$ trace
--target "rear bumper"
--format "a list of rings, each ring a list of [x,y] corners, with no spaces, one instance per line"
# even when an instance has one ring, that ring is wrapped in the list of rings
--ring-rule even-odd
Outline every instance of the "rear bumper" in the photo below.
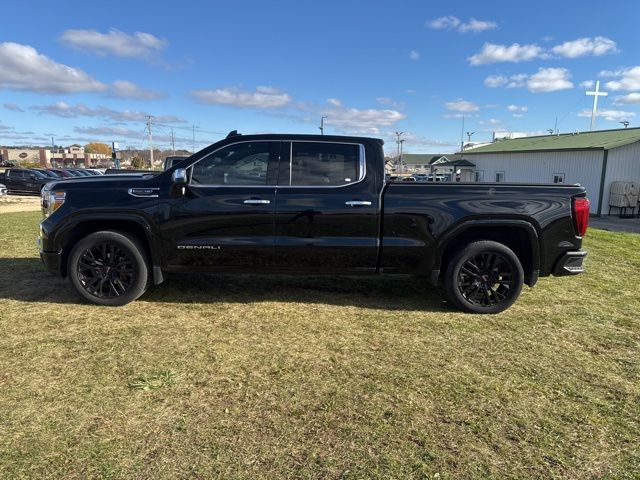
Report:
[[[588,252],[579,250],[580,251],[570,251],[563,254],[556,263],[553,273],[556,276],[575,275],[584,272],[583,262]]]

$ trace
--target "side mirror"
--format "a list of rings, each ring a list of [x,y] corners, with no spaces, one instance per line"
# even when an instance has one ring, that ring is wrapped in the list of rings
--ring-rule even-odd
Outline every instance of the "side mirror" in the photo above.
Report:
[[[173,184],[171,190],[172,195],[176,197],[184,196],[186,192],[187,177],[187,173],[186,169],[182,168],[178,168],[172,172],[172,180]]]
[[[187,173],[186,169],[182,168],[177,168],[172,174],[172,180],[175,185],[186,185],[187,181]]]
[[[29,177],[32,180],[36,180],[36,175],[34,174],[30,174]]]

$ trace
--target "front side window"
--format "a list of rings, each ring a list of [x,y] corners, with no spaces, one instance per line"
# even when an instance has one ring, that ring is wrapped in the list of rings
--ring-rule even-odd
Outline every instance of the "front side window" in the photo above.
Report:
[[[355,182],[361,179],[360,145],[307,142],[293,142],[291,148],[291,166],[289,179],[281,178],[281,184],[289,184],[293,186],[340,186]]]
[[[235,185],[239,186],[246,185],[266,185],[269,161],[271,142],[248,142],[230,145],[215,152],[194,164],[190,182],[195,185]]]

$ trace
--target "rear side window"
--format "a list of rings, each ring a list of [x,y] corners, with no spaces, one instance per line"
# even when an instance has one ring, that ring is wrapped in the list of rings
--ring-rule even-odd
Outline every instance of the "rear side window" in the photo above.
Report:
[[[266,185],[270,153],[272,142],[248,142],[230,145],[215,152],[194,164],[191,179],[191,184],[212,185],[255,185]]]
[[[359,145],[311,142],[293,142],[291,146],[291,160],[289,178],[283,178],[282,174],[280,184],[296,186],[340,186],[359,181],[363,174],[362,170]]]

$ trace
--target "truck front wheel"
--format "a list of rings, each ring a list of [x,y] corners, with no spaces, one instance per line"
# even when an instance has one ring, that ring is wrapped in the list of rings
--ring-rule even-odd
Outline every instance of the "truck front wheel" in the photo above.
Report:
[[[457,251],[450,260],[447,266],[444,278],[444,284],[448,298],[457,307],[468,312],[477,313],[495,314],[505,310],[515,302],[522,290],[524,279],[524,275],[521,263],[513,251],[503,244],[492,241],[476,241],[466,245]]]
[[[111,306],[118,306],[126,304],[138,298],[145,292],[148,282],[148,269],[143,250],[138,241],[133,237],[123,233],[112,231],[101,231],[90,234],[79,241],[73,249],[69,257],[68,272],[72,285],[83,298],[95,304]]]

